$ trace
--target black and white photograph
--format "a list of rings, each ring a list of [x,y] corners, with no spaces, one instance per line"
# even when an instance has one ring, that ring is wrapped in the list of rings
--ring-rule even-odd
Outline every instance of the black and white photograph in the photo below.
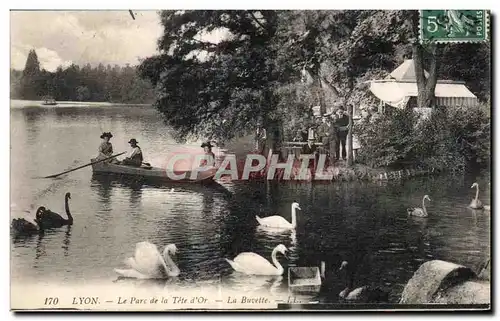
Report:
[[[366,311],[491,310],[492,210],[492,13],[489,9],[423,9],[415,10],[181,9],[45,10],[10,9],[10,21],[10,196],[10,263],[10,310],[17,311]]]

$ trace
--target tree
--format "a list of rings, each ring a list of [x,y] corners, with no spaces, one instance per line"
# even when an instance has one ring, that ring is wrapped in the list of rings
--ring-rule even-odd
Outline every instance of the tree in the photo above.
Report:
[[[24,99],[38,99],[37,90],[38,92],[37,84],[37,80],[40,74],[40,64],[35,50],[30,50],[28,54],[24,70],[23,71],[21,82],[21,97]]]
[[[88,101],[88,100],[90,97],[90,93],[89,89],[85,86],[80,86],[76,87],[76,99],[80,101]]]
[[[10,69],[10,93],[11,99],[17,99],[22,98],[20,95],[21,84],[22,76],[22,71],[17,70],[13,69]]]
[[[274,11],[262,11],[254,10],[242,11],[222,10],[212,11],[164,11],[159,14],[165,31],[159,42],[160,55],[145,59],[140,67],[142,76],[150,80],[158,90],[155,107],[165,115],[166,122],[177,131],[179,140],[184,140],[190,135],[210,137],[216,139],[228,139],[253,129],[258,119],[262,119],[267,131],[272,148],[279,149],[282,123],[277,111],[278,98],[275,93],[276,88],[285,80],[292,70],[276,63],[278,50],[274,39],[277,35],[278,14]],[[211,41],[202,36],[213,31],[223,32],[226,36],[216,41]],[[222,120],[226,120],[226,127],[233,130],[221,131],[214,130],[220,125]]]
[[[483,43],[453,43],[447,44],[442,47],[441,56],[438,72],[439,78],[447,79],[465,81],[468,88],[483,102],[488,102],[490,97],[491,75],[491,46],[489,42]]]
[[[419,44],[418,37],[419,32],[418,28],[419,24],[419,16],[418,12],[414,11],[409,14],[412,22],[412,55],[414,62],[417,85],[418,90],[417,103],[419,107],[434,107],[435,103],[435,89],[437,82],[437,73],[439,61],[439,53],[440,49],[436,43]],[[428,68],[425,68],[425,63],[426,55],[427,53],[428,64]],[[425,70],[428,69],[428,77],[425,76]]]

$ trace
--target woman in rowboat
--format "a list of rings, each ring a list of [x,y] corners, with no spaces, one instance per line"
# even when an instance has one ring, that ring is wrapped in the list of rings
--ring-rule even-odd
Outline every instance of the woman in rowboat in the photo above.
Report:
[[[114,136],[109,132],[105,132],[99,137],[103,140],[98,149],[99,154],[98,155],[95,160],[101,160],[103,159],[108,158],[113,155],[113,149],[112,145],[109,141]],[[107,162],[113,163],[117,163],[118,161],[114,158],[113,158],[106,161]]]

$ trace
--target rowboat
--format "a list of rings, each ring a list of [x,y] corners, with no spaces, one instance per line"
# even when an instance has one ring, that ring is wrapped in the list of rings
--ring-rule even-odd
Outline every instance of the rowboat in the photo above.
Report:
[[[212,181],[217,171],[217,167],[210,167],[201,169],[193,175],[193,171],[185,170],[187,171],[175,171],[162,168],[143,165],[139,167],[109,163],[105,162],[101,162],[92,164],[93,173],[125,176],[129,176],[160,181],[183,182],[191,182],[191,183]],[[91,159],[91,162],[95,162],[97,159]]]
[[[48,98],[50,99],[45,99],[43,103],[41,104],[44,105],[57,105],[57,101],[56,103],[55,99],[54,99]]]

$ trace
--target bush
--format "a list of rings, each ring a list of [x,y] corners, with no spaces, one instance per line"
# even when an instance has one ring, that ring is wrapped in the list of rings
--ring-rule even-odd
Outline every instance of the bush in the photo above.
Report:
[[[449,169],[460,170],[464,169],[466,164],[464,156],[460,152],[451,131],[448,116],[445,110],[438,109],[434,111],[428,119],[419,123],[416,128],[412,141],[412,148],[410,157],[414,164],[420,167],[428,168]]]
[[[469,109],[464,108],[449,110],[448,115],[448,127],[451,135],[454,139],[459,153],[464,156],[467,167],[484,168],[489,168],[491,159],[491,119],[489,116],[489,109],[484,106],[480,106],[479,108]]]
[[[373,123],[365,122],[354,127],[354,134],[358,137],[361,148],[358,153],[357,157],[358,161],[372,167],[397,167],[409,160],[407,159],[412,146],[412,137],[416,120],[416,116],[410,111],[395,110],[390,114],[385,114]]]
[[[486,112],[488,108],[479,108],[458,108],[436,109],[427,120],[419,120],[417,115],[411,110],[393,110],[390,114],[384,115],[374,123],[364,123],[354,128],[356,134],[362,147],[358,152],[358,161],[372,167],[388,167],[396,169],[415,166],[430,168],[457,170],[490,167],[490,119]]]

